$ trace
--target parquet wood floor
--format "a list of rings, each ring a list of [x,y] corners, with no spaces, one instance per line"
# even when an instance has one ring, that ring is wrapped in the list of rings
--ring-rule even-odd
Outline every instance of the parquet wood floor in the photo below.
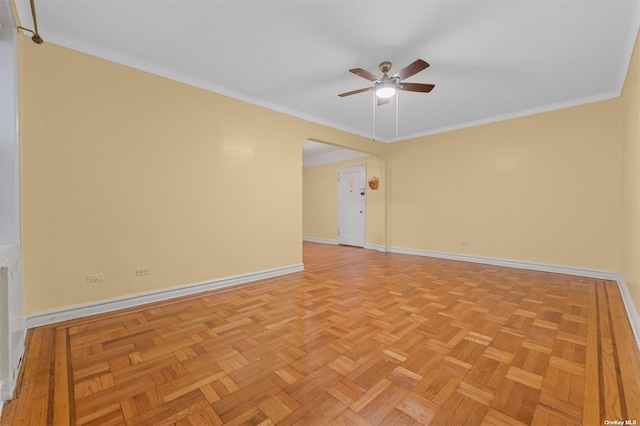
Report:
[[[27,347],[15,398],[3,408],[1,425],[68,425],[294,425],[402,425],[425,424],[441,425],[604,424],[605,420],[640,420],[640,356],[615,282],[344,247],[304,243],[305,272],[29,330]]]

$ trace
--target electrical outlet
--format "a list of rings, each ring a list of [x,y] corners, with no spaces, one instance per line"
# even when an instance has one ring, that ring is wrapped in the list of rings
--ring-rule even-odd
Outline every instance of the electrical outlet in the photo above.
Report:
[[[150,273],[150,269],[148,268],[137,268],[136,271],[136,276],[142,276],[147,275]]]
[[[87,283],[94,283],[103,282],[104,280],[104,273],[94,273],[96,274],[91,274],[87,275]]]

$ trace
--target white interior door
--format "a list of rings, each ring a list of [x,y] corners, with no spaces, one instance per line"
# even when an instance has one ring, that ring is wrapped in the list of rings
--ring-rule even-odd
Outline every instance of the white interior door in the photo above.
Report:
[[[338,169],[338,243],[346,245],[364,247],[365,237],[365,219],[366,197],[365,187],[366,173],[365,165],[347,167]]]

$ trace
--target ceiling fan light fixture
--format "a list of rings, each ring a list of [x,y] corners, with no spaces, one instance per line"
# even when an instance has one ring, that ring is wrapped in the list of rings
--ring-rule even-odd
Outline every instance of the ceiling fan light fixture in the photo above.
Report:
[[[386,83],[381,83],[377,84],[375,94],[376,92],[376,96],[383,99],[387,99],[395,95],[396,91],[396,85],[392,82],[384,82]]]

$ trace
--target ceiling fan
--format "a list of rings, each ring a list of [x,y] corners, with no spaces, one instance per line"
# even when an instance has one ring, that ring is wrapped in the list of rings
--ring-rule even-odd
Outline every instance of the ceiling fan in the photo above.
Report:
[[[380,78],[370,72],[360,68],[351,69],[348,71],[373,82],[373,86],[339,94],[338,96],[343,97],[348,96],[367,91],[375,90],[377,101],[377,105],[382,105],[388,103],[390,98],[395,94],[397,90],[428,93],[436,86],[432,84],[416,83],[402,83],[403,80],[429,67],[428,63],[422,59],[418,59],[393,75],[389,78],[388,73],[392,66],[392,62],[386,61],[379,64],[379,69],[384,74]]]

